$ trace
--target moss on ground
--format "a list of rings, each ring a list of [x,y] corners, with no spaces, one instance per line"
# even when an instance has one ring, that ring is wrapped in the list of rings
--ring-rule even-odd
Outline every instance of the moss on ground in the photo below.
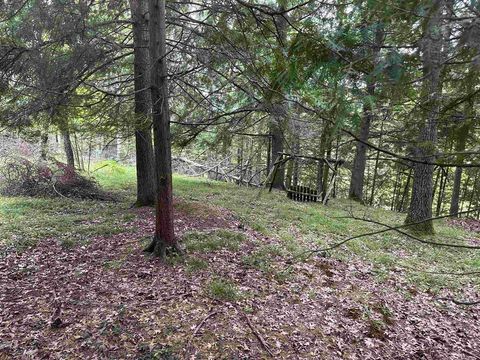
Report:
[[[279,191],[267,191],[197,178],[175,175],[174,180],[174,194],[180,200],[176,206],[193,213],[205,212],[204,204],[212,205],[229,210],[244,224],[264,235],[278,238],[282,244],[277,248],[259,247],[252,253],[244,257],[245,264],[258,269],[268,269],[275,256],[294,257],[308,249],[325,247],[351,236],[380,228],[376,225],[351,219],[348,215],[365,216],[389,224],[402,224],[405,215],[381,209],[366,207],[352,201],[334,199],[326,206],[316,203],[300,203],[287,200],[285,194]],[[14,197],[0,197],[0,243],[22,251],[31,247],[40,239],[57,238],[67,249],[86,242],[93,236],[111,236],[124,231],[124,223],[133,220],[134,215],[127,209],[134,203],[135,171],[134,167],[123,167],[115,163],[106,163],[95,166],[93,174],[102,187],[124,195],[119,202],[107,202]],[[347,260],[354,258],[362,260],[373,265],[373,270],[380,280],[388,278],[389,270],[400,269],[406,272],[407,280],[418,286],[434,290],[444,287],[479,286],[480,279],[470,277],[457,277],[440,273],[447,272],[475,271],[480,267],[480,252],[459,249],[441,248],[418,243],[396,233],[390,232],[354,240],[330,252],[331,256]],[[228,230],[218,230],[211,232],[193,232],[186,234],[184,240],[188,250],[194,252],[208,252],[223,249],[234,251],[245,241],[245,236],[239,232]],[[449,225],[445,220],[435,221],[436,233],[427,240],[465,244],[469,239],[479,236]],[[190,267],[192,271],[202,269],[205,264],[194,264],[187,261],[185,266]]]

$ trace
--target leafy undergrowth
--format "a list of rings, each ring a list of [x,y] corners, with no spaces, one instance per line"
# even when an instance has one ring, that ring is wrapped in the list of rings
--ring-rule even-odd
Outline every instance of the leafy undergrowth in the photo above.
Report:
[[[258,195],[258,191],[199,179],[175,177],[175,227],[188,254],[183,257],[172,257],[164,264],[142,252],[153,231],[153,209],[128,209],[133,200],[131,194],[118,203],[16,198],[0,199],[0,232],[4,241],[0,264],[0,358],[38,358],[227,359],[297,358],[304,359],[474,359],[480,356],[480,328],[478,307],[457,305],[442,299],[453,296],[476,301],[478,294],[478,278],[431,273],[479,269],[480,256],[473,251],[442,249],[416,244],[392,233],[352,241],[341,248],[304,259],[299,257],[305,249],[324,246],[361,232],[374,229],[373,225],[344,218],[350,211],[361,216],[367,209],[347,202],[335,201],[328,207],[290,202],[280,193]],[[435,240],[477,243],[478,235],[439,221]],[[401,215],[368,208],[369,216],[391,224],[401,222]]]

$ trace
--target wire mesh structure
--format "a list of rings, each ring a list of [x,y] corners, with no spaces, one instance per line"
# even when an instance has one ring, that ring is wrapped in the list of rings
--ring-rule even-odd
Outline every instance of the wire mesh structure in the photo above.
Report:
[[[286,166],[287,170],[283,187],[287,193],[287,197],[295,201],[310,202],[322,202],[326,205],[335,185],[338,174],[338,169],[344,162],[344,160],[332,159],[285,153],[279,153],[277,158],[267,179],[266,184],[271,192],[275,178],[280,167]],[[322,171],[325,165],[329,171]]]

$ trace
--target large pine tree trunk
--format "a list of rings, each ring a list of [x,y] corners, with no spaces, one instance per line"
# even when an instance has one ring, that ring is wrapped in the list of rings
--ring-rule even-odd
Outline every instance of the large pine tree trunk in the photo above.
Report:
[[[437,139],[437,125],[439,113],[441,92],[442,49],[443,41],[443,33],[441,29],[441,19],[443,7],[443,0],[436,0],[427,15],[424,35],[421,44],[424,80],[422,95],[423,100],[422,107],[425,112],[425,119],[414,149],[414,157],[419,160],[427,162],[434,162]],[[411,228],[417,232],[434,233],[433,222],[427,220],[432,217],[433,187],[433,181],[434,165],[419,163],[413,163],[413,183],[412,194],[407,216],[406,223],[420,223]]]
[[[75,163],[74,152],[70,136],[70,134],[69,130],[63,130],[62,132],[62,136],[65,154],[66,155],[67,165],[72,168],[75,168]]]
[[[150,60],[152,65],[151,82],[151,93],[153,116],[155,163],[156,180],[157,184],[156,203],[156,219],[155,234],[152,243],[146,250],[152,252],[157,256],[164,258],[166,254],[166,249],[170,247],[178,250],[174,232],[171,157],[171,146],[167,74],[166,43],[166,25],[165,0],[149,0],[149,8],[150,20],[149,24],[150,44]]]
[[[151,130],[151,121],[149,115],[149,111],[151,104],[149,86],[149,71],[148,28],[148,22],[147,18],[148,8],[147,0],[130,0],[131,13],[133,22],[134,54],[134,70],[135,78],[134,82],[135,94],[135,118],[136,124],[135,137],[137,184],[137,200],[136,205],[141,206],[154,205],[155,199],[155,184],[154,157]]]
[[[363,143],[357,140],[355,157],[353,163],[349,194],[349,198],[363,203],[364,180],[366,164],[367,146]],[[360,140],[365,142],[369,139],[370,127],[374,117],[371,103],[375,94],[376,83],[373,74],[374,68],[367,78],[367,96],[371,98],[364,102],[363,111],[363,116],[360,123],[359,132],[358,136]],[[377,62],[380,49],[383,42],[384,33],[380,25],[375,32],[375,40],[372,46],[371,54],[374,67]]]

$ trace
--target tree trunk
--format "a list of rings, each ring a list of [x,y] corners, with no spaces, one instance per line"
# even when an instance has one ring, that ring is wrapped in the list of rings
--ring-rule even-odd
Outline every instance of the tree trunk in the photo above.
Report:
[[[275,161],[279,155],[277,154],[284,151],[284,135],[288,110],[288,105],[285,100],[285,91],[282,78],[280,76],[275,79],[272,85],[272,103],[270,129],[272,141],[272,155],[271,159]],[[282,13],[282,15],[274,18],[278,35],[278,48],[283,54],[287,49],[287,29],[288,23],[286,18],[287,14]],[[273,187],[279,189],[284,189],[285,166],[282,163],[278,168],[272,181]],[[281,12],[285,10],[281,5],[279,11]]]
[[[398,200],[399,186],[399,181],[401,173],[401,168],[398,168],[396,174],[394,182],[394,185],[392,199],[390,206],[390,210],[394,211],[395,209],[396,204]]]
[[[70,132],[67,130],[63,130],[62,133],[65,155],[66,155],[67,165],[72,168],[75,168],[75,165],[74,152],[70,136]]]
[[[349,198],[356,201],[363,202],[364,176],[366,165],[366,160],[367,146],[363,143],[357,140],[356,148],[356,152],[353,164],[349,193]],[[367,96],[369,99],[363,104],[363,116],[360,123],[359,133],[358,136],[361,141],[368,141],[371,123],[374,117],[372,107],[373,97],[375,94],[376,81],[373,75],[374,68],[373,68],[371,73],[367,77],[366,81],[367,85]],[[383,42],[384,33],[382,27],[378,25],[375,35],[375,42],[371,45],[372,47],[371,54],[373,63],[373,67],[377,64],[380,49]]]
[[[400,203],[397,210],[399,212],[403,212],[405,207],[406,199],[408,199],[409,189],[410,191],[410,185],[412,174],[412,169],[411,167],[408,173],[406,182]]]
[[[273,110],[275,115],[274,115],[270,125],[271,137],[272,141],[271,152],[272,150],[271,158],[274,163],[277,159],[280,153],[284,152],[284,140],[283,127],[284,121],[282,113],[284,113],[283,105],[276,105]],[[283,189],[284,185],[284,179],[285,167],[282,163],[278,168],[274,178],[272,180],[274,188],[279,189]]]
[[[295,157],[292,161],[292,183],[294,187],[298,185],[299,179],[299,159]],[[294,145],[294,154],[296,155],[300,155],[300,140],[296,138]]]
[[[456,118],[460,122],[456,127],[456,145],[455,149],[457,153],[456,162],[459,164],[463,164],[465,157],[464,153],[471,122],[474,114],[473,111],[474,101],[471,99],[465,103],[465,114]],[[453,216],[459,212],[459,204],[460,198],[461,180],[463,172],[463,168],[459,166],[456,168],[449,213]],[[473,81],[470,80],[467,86],[467,93],[471,93],[473,89]]]
[[[414,158],[427,162],[434,162],[437,137],[437,125],[439,113],[441,92],[442,92],[441,81],[443,33],[440,29],[443,4],[443,0],[435,0],[426,18],[425,32],[421,44],[424,80],[422,96],[424,100],[422,106],[425,112],[425,120],[414,149]],[[410,228],[415,231],[422,233],[434,233],[433,222],[427,220],[432,217],[432,203],[434,166],[429,164],[413,163],[414,176],[413,181],[412,195],[406,220],[406,224],[421,222]]]
[[[130,0],[131,15],[133,22],[134,56],[134,70],[135,78],[134,82],[135,96],[135,121],[136,125],[135,134],[136,164],[137,192],[136,206],[147,206],[154,205],[155,201],[155,181],[154,158],[151,129],[151,120],[149,116],[149,111],[151,104],[149,86],[149,71],[148,28],[148,21],[147,17],[148,9],[148,5],[147,0]]]
[[[445,193],[445,190],[448,179],[448,168],[446,169],[442,169],[442,173],[440,181],[439,193],[437,198],[436,211],[434,215],[439,216],[442,210],[443,206],[443,201]]]
[[[41,135],[41,152],[40,156],[41,160],[47,160],[48,150],[48,137],[49,139],[48,131],[44,131]]]
[[[463,206],[465,201],[467,197],[468,191],[468,187],[470,184],[471,177],[469,172],[468,174],[467,172],[467,178],[465,182],[463,187],[460,205],[459,209],[461,213],[463,210],[464,206]]]
[[[377,179],[378,167],[379,167],[380,151],[377,151],[377,152],[373,174],[372,187],[369,202],[370,205],[373,206],[375,191]],[[379,142],[377,147],[382,148],[383,144],[382,143],[382,138],[384,125],[384,121],[382,121],[381,124]]]
[[[150,20],[149,24],[150,44],[150,60],[152,65],[151,82],[151,93],[153,117],[155,161],[155,169],[157,186],[156,199],[156,220],[155,233],[152,243],[146,250],[152,252],[157,256],[165,259],[167,247],[178,249],[177,243],[174,234],[173,211],[172,176],[171,163],[171,149],[170,128],[167,74],[166,27],[165,0],[149,0],[149,8]]]

